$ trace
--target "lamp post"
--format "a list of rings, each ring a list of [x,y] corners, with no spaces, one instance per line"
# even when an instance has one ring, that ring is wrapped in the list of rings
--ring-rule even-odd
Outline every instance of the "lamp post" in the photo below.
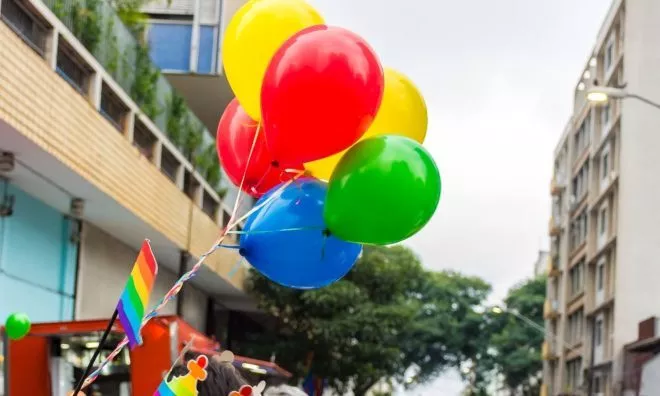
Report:
[[[552,333],[543,326],[537,323],[532,319],[526,316],[521,314],[515,309],[510,309],[504,308],[500,306],[493,306],[490,311],[495,314],[509,313],[521,320],[531,327],[535,329],[544,335],[549,335],[553,341],[557,341],[557,335]],[[574,347],[564,341],[563,343],[566,348],[571,349]]]
[[[660,110],[660,104],[646,98],[630,92],[622,88],[609,87],[605,86],[594,86],[587,91],[587,101],[594,103],[604,103],[613,98],[616,99],[622,99],[631,98],[639,100]]]

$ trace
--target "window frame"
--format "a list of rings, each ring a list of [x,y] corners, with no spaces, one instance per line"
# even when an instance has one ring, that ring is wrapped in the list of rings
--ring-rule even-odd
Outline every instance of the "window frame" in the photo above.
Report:
[[[155,64],[165,73],[187,73],[192,72],[193,52],[193,36],[194,24],[192,19],[178,19],[156,18],[151,17],[148,21],[145,36],[146,43],[149,43],[150,51],[150,56]],[[163,25],[178,26],[190,26],[190,41],[188,44],[188,63],[185,70],[162,67],[153,59],[151,50],[154,46],[151,43],[151,39],[152,29],[154,25],[158,25],[165,26]]]
[[[606,180],[609,175],[611,166],[610,163],[610,151],[608,150],[604,150],[601,156],[601,180]]]
[[[607,234],[608,226],[608,206],[604,206],[600,208],[598,215],[599,236],[603,236]]]

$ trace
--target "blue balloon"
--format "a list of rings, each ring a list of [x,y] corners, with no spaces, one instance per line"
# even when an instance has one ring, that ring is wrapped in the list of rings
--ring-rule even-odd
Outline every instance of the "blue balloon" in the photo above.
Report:
[[[323,287],[342,278],[354,265],[361,251],[361,245],[340,240],[329,234],[323,218],[323,211],[328,185],[316,179],[302,178],[292,183],[280,191],[280,186],[275,187],[260,199],[256,205],[262,204],[274,194],[280,194],[249,216],[240,239],[240,252],[247,261],[270,280],[285,286],[298,289],[311,289]]]

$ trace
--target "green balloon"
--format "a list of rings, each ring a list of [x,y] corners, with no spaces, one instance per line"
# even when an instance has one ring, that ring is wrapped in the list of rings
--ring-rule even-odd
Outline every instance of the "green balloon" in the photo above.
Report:
[[[329,231],[335,236],[346,241],[378,245],[386,245],[401,241],[415,234],[430,220],[438,205],[441,192],[441,183],[439,171],[429,152],[414,140],[402,136],[382,135],[360,141],[345,153],[330,178],[324,212],[324,218]]]
[[[5,331],[8,337],[13,340],[18,340],[26,336],[29,332],[31,327],[31,323],[29,318],[26,314],[22,313],[12,313],[7,319],[5,323]]]

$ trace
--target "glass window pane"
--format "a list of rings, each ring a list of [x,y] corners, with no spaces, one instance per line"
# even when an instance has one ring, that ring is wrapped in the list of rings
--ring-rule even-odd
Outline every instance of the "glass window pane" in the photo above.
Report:
[[[190,50],[192,30],[192,26],[183,24],[159,24],[151,24],[149,31],[149,37],[150,55],[155,64],[160,68],[164,70],[189,71],[190,67]]]
[[[216,30],[214,26],[200,26],[200,36],[197,73],[210,74],[215,72],[213,65],[213,61],[216,56],[215,40]]]

